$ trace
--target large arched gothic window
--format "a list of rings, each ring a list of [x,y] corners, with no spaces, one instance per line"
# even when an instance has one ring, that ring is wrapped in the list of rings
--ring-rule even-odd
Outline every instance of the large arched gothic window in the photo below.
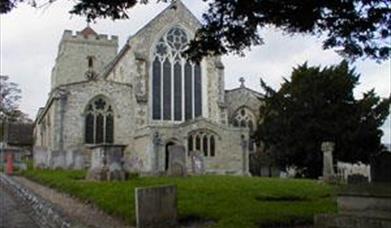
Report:
[[[201,68],[200,64],[187,61],[182,54],[188,42],[188,37],[184,30],[178,27],[174,27],[161,37],[155,47],[154,52],[152,66],[152,116],[153,120],[179,121],[189,120],[202,115],[202,91]]]
[[[113,136],[114,124],[114,116],[112,106],[107,100],[102,97],[98,97],[89,102],[87,106],[85,118],[85,141],[87,144],[108,143],[113,143],[113,139],[114,135]]]

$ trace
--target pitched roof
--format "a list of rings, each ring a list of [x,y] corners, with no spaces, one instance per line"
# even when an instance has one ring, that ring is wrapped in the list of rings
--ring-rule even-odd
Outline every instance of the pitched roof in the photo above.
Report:
[[[256,96],[261,98],[264,97],[264,94],[261,93],[252,89],[245,87],[238,87],[236,88],[230,89],[226,89],[225,91],[226,95],[228,93],[238,92],[236,91],[244,90],[248,91]]]
[[[88,24],[87,27],[85,27],[80,33],[85,37],[89,37],[87,36],[93,35],[97,36],[98,35]]]

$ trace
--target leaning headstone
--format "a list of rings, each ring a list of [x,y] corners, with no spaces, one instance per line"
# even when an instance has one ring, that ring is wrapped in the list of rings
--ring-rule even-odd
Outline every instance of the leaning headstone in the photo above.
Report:
[[[177,223],[177,194],[175,186],[161,186],[157,187],[153,187],[137,188],[135,190],[136,214],[136,220],[138,228],[163,228],[176,227]]]
[[[389,152],[383,152],[376,156],[371,163],[371,181],[375,183],[391,183],[391,153]]]
[[[333,179],[335,175],[334,171],[333,162],[333,158],[332,154],[334,149],[334,145],[336,145],[332,142],[323,142],[321,145],[321,149],[323,153],[323,179],[327,181]]]
[[[184,176],[186,173],[186,165],[185,167],[186,156],[185,147],[183,146],[177,145],[173,145],[168,148],[169,152],[169,170],[168,174],[172,176]]]

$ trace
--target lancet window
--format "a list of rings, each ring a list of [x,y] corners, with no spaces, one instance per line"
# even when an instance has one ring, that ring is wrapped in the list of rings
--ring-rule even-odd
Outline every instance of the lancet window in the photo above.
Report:
[[[208,156],[213,157],[215,156],[216,152],[216,135],[213,133],[206,131],[197,131],[190,134],[189,133],[188,140],[188,152],[189,156],[192,152],[200,152],[203,156],[208,157]]]

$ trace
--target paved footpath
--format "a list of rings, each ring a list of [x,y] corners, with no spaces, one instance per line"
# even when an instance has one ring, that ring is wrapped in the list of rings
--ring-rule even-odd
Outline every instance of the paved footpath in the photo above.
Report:
[[[28,205],[24,205],[17,200],[12,194],[7,191],[0,185],[0,228],[39,228],[39,226],[31,219],[30,214],[31,210]]]

